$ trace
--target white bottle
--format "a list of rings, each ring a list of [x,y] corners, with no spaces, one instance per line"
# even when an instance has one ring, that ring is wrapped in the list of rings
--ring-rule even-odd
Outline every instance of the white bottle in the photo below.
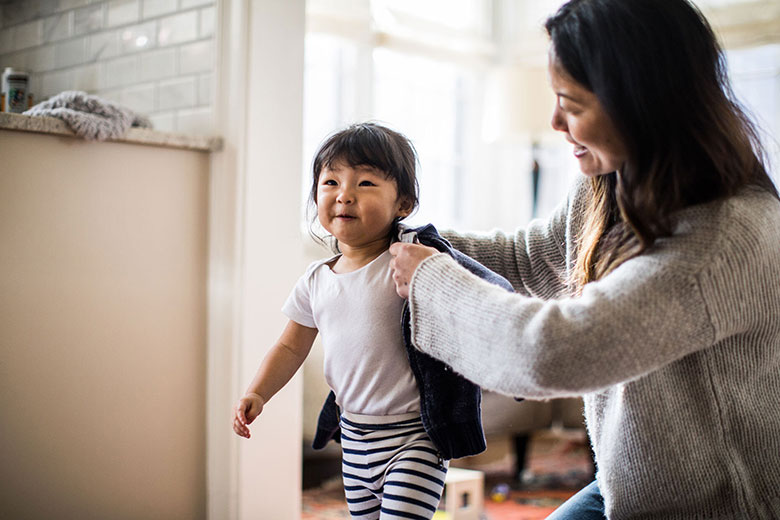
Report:
[[[2,75],[2,81],[1,85],[2,99],[0,103],[0,111],[6,112],[21,113],[29,108],[29,77],[26,72],[16,71],[10,67],[6,67]]]

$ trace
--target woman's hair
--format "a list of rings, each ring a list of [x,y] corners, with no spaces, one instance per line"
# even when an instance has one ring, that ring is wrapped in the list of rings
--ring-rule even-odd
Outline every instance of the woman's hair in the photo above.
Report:
[[[737,103],[727,75],[725,57],[708,22],[696,7],[686,0],[570,0],[544,23],[560,68],[574,80],[595,94],[623,138],[629,157],[619,171],[591,178],[592,194],[571,280],[578,293],[587,282],[602,278],[623,262],[650,248],[657,238],[672,235],[671,214],[677,210],[735,194],[741,187],[751,184],[761,186],[778,196],[767,171],[756,128]]]
[[[388,179],[395,179],[397,186],[399,199],[405,199],[410,205],[410,212],[417,208],[419,201],[419,189],[416,175],[417,157],[416,151],[411,141],[404,135],[374,122],[365,122],[352,125],[331,135],[322,143],[314,157],[312,167],[312,180],[309,198],[309,209],[316,208],[318,183],[322,170],[340,162],[350,167],[363,166],[370,166],[384,173]],[[316,234],[310,225],[310,234],[318,241],[324,243],[323,238]],[[316,209],[310,219],[311,225],[316,221]],[[339,245],[334,241],[333,247],[337,250]],[[397,226],[393,225],[391,233],[395,232]],[[397,218],[394,224],[400,222],[403,218]]]

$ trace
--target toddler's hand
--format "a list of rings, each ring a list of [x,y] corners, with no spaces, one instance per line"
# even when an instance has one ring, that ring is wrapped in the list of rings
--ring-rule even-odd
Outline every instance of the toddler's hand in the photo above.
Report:
[[[234,408],[233,426],[234,432],[238,435],[246,438],[250,438],[250,432],[248,427],[261,412],[264,405],[264,401],[262,397],[255,393],[248,393],[240,399]]]

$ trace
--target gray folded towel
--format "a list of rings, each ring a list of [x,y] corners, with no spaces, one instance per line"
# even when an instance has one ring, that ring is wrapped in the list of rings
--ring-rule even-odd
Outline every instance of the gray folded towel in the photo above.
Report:
[[[107,100],[79,91],[64,91],[36,105],[24,112],[24,115],[54,117],[59,118],[66,122],[77,135],[88,140],[102,140],[122,137],[131,126],[147,128],[151,128],[152,124],[145,116],[139,115],[126,108]]]

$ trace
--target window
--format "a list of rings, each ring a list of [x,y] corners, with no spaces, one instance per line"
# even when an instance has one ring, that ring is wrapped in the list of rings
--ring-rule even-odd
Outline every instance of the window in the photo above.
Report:
[[[434,0],[423,2],[408,0],[311,0],[307,5],[307,25],[304,121],[305,185],[308,193],[311,158],[324,137],[354,121],[377,120],[405,133],[413,142],[419,154],[420,209],[409,221],[415,224],[433,222],[440,228],[481,229],[499,226],[510,229],[531,217],[531,143],[530,136],[512,137],[509,141],[486,136],[484,130],[487,80],[501,53],[505,21],[493,9],[503,3],[486,0]],[[546,162],[540,192],[547,202],[540,204],[540,213],[549,211],[560,199],[568,184],[559,173],[572,166],[548,151],[566,144],[558,137],[552,146],[544,139],[537,148]],[[521,15],[510,1],[504,8]],[[537,77],[546,91],[546,75]],[[542,112],[544,126],[549,116]],[[558,4],[549,6],[551,12]]]
[[[513,229],[533,217],[532,163],[535,158],[540,167],[536,216],[548,216],[561,200],[579,170],[568,144],[548,126],[554,101],[546,81],[546,40],[541,23],[560,6],[562,0],[308,0],[304,116],[305,189],[308,195],[311,158],[326,135],[353,122],[375,119],[403,132],[414,142],[419,156],[420,210],[409,221],[414,224],[432,222],[441,229]],[[776,182],[780,177],[780,44],[756,45],[772,35],[763,33],[761,2],[740,2],[732,0],[701,0],[696,3],[737,49],[727,53],[736,92],[760,123]],[[525,92],[521,103],[513,93]]]
[[[776,185],[780,187],[780,106],[780,44],[771,44],[749,48],[727,51],[727,58],[735,94],[748,111],[753,120],[758,124],[763,144],[767,153],[768,165]]]

